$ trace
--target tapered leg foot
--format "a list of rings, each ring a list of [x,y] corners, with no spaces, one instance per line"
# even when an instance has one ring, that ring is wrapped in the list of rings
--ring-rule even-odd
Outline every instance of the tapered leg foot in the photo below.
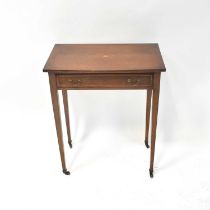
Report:
[[[68,141],[68,143],[71,149],[72,147],[72,141],[70,141],[72,140]]]
[[[70,175],[70,173],[67,169],[63,169],[63,173],[66,175]]]
[[[147,148],[151,148],[150,147],[148,143],[148,140],[145,140],[145,145]]]
[[[150,177],[151,178],[153,178],[153,170],[149,169]]]

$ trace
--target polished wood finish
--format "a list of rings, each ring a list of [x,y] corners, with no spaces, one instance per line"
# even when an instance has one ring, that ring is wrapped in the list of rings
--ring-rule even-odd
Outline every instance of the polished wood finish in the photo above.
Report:
[[[64,109],[65,116],[66,126],[68,139],[68,143],[70,147],[71,149],[72,147],[72,143],[71,136],[70,127],[69,112],[68,101],[68,97],[67,90],[62,90],[63,99]]]
[[[162,59],[158,44],[58,44],[60,45],[55,45],[43,70],[44,72],[48,72],[49,76],[53,108],[59,146],[63,172],[66,174],[70,174],[66,168],[65,157],[63,143],[60,112],[58,97],[58,90],[62,90],[65,115],[67,130],[68,140],[70,147],[72,146],[71,139],[67,89],[74,89],[120,89],[142,89],[147,90],[146,121],[145,132],[145,144],[148,148],[148,138],[150,123],[151,97],[152,99],[152,110],[151,125],[152,125],[151,134],[150,169],[149,167],[150,177],[153,177],[153,171],[155,148],[158,107],[160,84],[160,80],[161,72],[166,70]]]
[[[148,139],[149,132],[150,116],[151,107],[151,103],[152,89],[147,89],[147,97],[146,102],[147,100],[146,105],[146,120],[145,135],[145,144],[147,148],[149,148]]]
[[[68,73],[152,73],[161,71],[165,71],[165,67],[162,59],[158,44],[56,44],[53,49],[45,66],[43,70],[47,72]]]
[[[49,73],[49,79],[51,94],[53,108],[54,114],[55,123],[56,127],[58,141],[60,153],[61,160],[63,172],[66,174],[69,174],[66,167],[65,158],[64,147],[63,142],[62,129],[60,113],[59,101],[58,92],[56,86],[56,81],[55,74],[53,74]]]

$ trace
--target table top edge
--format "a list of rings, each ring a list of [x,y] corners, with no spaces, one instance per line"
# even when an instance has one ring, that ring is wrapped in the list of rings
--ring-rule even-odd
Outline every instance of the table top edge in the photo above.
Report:
[[[125,70],[94,70],[67,70],[51,69],[43,69],[43,72],[51,73],[55,73],[70,74],[86,74],[84,73],[92,74],[105,74],[120,73],[118,74],[127,73],[153,73],[162,72],[166,72],[166,68],[161,68],[163,69],[141,69]]]

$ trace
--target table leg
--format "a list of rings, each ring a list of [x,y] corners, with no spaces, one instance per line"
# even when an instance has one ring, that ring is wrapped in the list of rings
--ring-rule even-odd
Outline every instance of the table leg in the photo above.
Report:
[[[147,148],[149,148],[148,139],[149,130],[150,120],[151,103],[151,101],[152,89],[147,89],[147,95],[146,110],[146,121],[145,136],[145,144]]]
[[[153,170],[154,158],[155,150],[156,132],[157,123],[158,109],[159,96],[160,82],[160,73],[156,73],[154,74],[153,85],[153,92],[152,109],[152,125],[151,140],[151,144],[150,161],[150,168],[149,170],[151,179],[153,176]]]
[[[64,174],[68,175],[71,173],[67,170],[66,166],[65,159],[64,147],[63,143],[62,130],[61,120],[60,113],[59,100],[57,87],[56,85],[56,81],[55,74],[51,73],[49,73],[49,78],[51,94],[53,108],[54,114],[55,123],[56,127],[58,141],[60,153],[61,160],[63,172]]]
[[[68,143],[70,147],[71,149],[72,147],[72,143],[70,129],[70,125],[69,114],[68,99],[67,90],[62,90],[63,100],[64,108],[65,116],[66,126],[68,139]]]

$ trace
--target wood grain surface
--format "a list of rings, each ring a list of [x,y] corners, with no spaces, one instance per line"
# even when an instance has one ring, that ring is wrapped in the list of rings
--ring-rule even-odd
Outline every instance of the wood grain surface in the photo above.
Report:
[[[130,73],[144,73],[165,71],[165,67],[159,48],[158,44],[56,44],[53,49],[45,65],[43,70],[44,72],[65,73]]]

